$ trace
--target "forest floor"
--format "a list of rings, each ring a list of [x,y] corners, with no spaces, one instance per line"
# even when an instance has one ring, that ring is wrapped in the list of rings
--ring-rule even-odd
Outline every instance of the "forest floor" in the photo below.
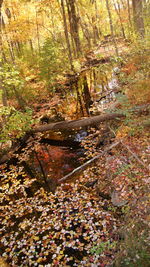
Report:
[[[35,190],[35,180],[26,176],[21,168],[13,167],[6,173],[4,168],[3,184],[1,191],[1,207],[0,222],[1,226],[0,230],[1,240],[0,246],[1,254],[0,262],[1,266],[11,266],[15,267],[22,266],[61,266],[65,266],[108,267],[113,266],[148,267],[150,262],[148,230],[150,217],[149,210],[149,199],[150,195],[149,188],[150,183],[149,170],[149,156],[150,152],[149,137],[149,111],[146,104],[149,104],[147,84],[144,78],[148,68],[148,61],[143,68],[143,56],[139,55],[131,55],[123,66],[119,77],[123,93],[128,99],[130,106],[120,98],[119,100],[119,109],[124,111],[126,116],[125,120],[116,125],[110,124],[105,125],[111,134],[111,143],[118,143],[115,147],[105,153],[93,164],[86,169],[82,174],[70,181],[59,185],[54,193],[48,192],[41,187],[39,190]],[[94,144],[95,141],[91,134],[90,145],[89,144],[89,135],[83,146],[88,148],[88,155],[94,156],[104,150],[95,151]],[[140,106],[144,106],[140,112],[134,110],[135,106]],[[19,174],[22,178],[20,181]],[[139,90],[136,91],[137,86]]]

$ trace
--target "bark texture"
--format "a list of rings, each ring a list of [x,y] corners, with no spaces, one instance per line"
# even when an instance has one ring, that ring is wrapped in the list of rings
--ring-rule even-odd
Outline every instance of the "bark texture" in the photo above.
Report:
[[[58,131],[70,129],[77,129],[83,127],[94,125],[95,125],[101,122],[110,120],[123,117],[125,116],[119,113],[114,113],[112,114],[108,114],[100,115],[92,117],[90,117],[78,120],[70,121],[65,121],[53,123],[48,124],[39,126],[40,127],[36,127],[30,131],[33,133],[49,131]]]
[[[65,36],[67,45],[68,53],[69,60],[70,62],[71,70],[74,71],[73,65],[73,61],[72,56],[71,47],[69,38],[68,31],[66,16],[64,4],[64,0],[61,0],[61,4],[62,12],[64,27]]]
[[[2,68],[3,64],[2,60],[3,58],[3,53],[2,38],[2,8],[3,0],[0,0],[0,68]],[[2,98],[3,106],[7,106],[7,97],[6,90],[4,86],[3,79],[4,78],[0,77],[0,88],[2,91]]]
[[[143,9],[142,0],[132,0],[133,13],[134,25],[136,33],[137,33],[141,36],[139,37],[144,37],[145,33],[144,23],[143,16]]]
[[[79,17],[77,17],[76,9],[75,4],[75,0],[66,0],[67,7],[68,11],[68,14],[70,26],[70,32],[74,41],[76,52],[77,56],[80,56],[81,50],[81,45],[79,35]]]
[[[110,4],[109,0],[106,0],[106,7],[108,12],[109,20],[111,34],[113,42],[115,48],[116,56],[119,56],[117,45],[115,38],[114,31],[113,22],[110,8]]]

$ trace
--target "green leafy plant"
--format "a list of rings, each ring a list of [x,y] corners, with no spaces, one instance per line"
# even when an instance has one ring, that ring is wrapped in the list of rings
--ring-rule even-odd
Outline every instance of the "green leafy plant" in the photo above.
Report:
[[[32,110],[28,109],[24,113],[20,111],[18,111],[13,107],[2,107],[1,106],[0,111],[1,118],[5,118],[3,119],[1,119],[1,123],[2,127],[0,135],[0,142],[6,142],[7,140],[11,140],[16,138],[20,138],[24,133],[30,129],[32,122],[33,124],[32,115]]]
[[[8,96],[10,96],[14,95],[14,87],[18,90],[22,88],[24,83],[23,79],[21,78],[19,69],[17,69],[17,67],[9,63],[5,63],[4,65],[3,63],[3,69],[1,66],[0,71],[0,76],[3,80],[4,85],[7,91]]]
[[[67,59],[64,57],[63,52],[61,47],[49,38],[45,41],[45,42],[42,48],[41,53],[41,58],[39,62],[40,72],[42,79],[45,79],[47,83],[49,89],[52,89],[53,86],[55,82],[56,82],[60,72],[64,71],[64,68],[67,64]]]
[[[114,249],[116,247],[116,243],[115,241],[111,243],[109,240],[105,242],[102,242],[98,245],[97,245],[92,248],[91,248],[90,252],[92,253],[90,254],[94,254],[98,255],[102,253],[107,249],[107,250],[112,249]]]

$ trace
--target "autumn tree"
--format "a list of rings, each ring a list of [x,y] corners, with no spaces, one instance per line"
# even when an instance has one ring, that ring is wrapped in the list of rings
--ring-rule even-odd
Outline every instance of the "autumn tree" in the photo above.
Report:
[[[114,30],[112,16],[110,6],[110,1],[108,0],[106,0],[106,5],[108,13],[110,28],[111,34],[115,49],[116,53],[117,57],[118,55],[118,51],[117,44],[115,39]]]
[[[1,12],[2,8],[3,0],[0,0],[0,69],[2,69],[3,65],[3,52],[2,37],[2,10]],[[7,106],[7,102],[6,87],[5,89],[4,84],[2,72],[1,70],[0,81],[0,89],[2,93],[2,101],[4,106]]]
[[[134,25],[136,33],[137,33],[142,37],[144,37],[145,33],[144,23],[143,16],[143,9],[142,0],[132,0],[133,13]]]
[[[68,29],[66,15],[64,3],[64,0],[61,0],[61,4],[62,12],[64,27],[65,36],[68,50],[68,55],[70,63],[71,69],[72,70],[74,70],[73,65],[73,60],[72,55],[71,46],[68,33]]]
[[[121,7],[119,1],[117,1],[117,3],[113,0],[114,7],[118,16],[121,28],[122,35],[124,39],[126,38],[125,31],[122,21],[121,14]]]
[[[80,19],[77,15],[75,4],[75,0],[66,0],[68,14],[70,27],[70,31],[75,47],[75,53],[78,57],[81,53],[81,44],[79,34],[79,19]]]

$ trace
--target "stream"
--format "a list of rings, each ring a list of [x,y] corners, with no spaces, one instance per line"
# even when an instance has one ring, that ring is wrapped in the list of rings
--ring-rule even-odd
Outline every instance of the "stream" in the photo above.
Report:
[[[80,145],[81,141],[85,139],[88,135],[88,128],[77,131],[69,131],[61,134],[56,134],[56,135],[49,133],[47,138],[44,139],[30,155],[29,159],[27,163],[34,176],[41,177],[41,172],[44,179],[53,179],[58,180],[69,173],[82,164],[81,158],[86,158],[84,154],[85,150]],[[76,114],[80,114],[80,118],[82,115],[89,116],[99,114],[103,112],[108,109],[110,104],[116,100],[116,93],[119,87],[117,79],[117,75],[120,69],[117,67],[112,70],[109,65],[105,64],[103,67],[103,71],[101,66],[97,67],[94,67],[89,70],[82,72],[78,79],[75,83],[71,83],[70,88],[67,93],[66,97],[72,97],[72,101],[76,101]]]
[[[60,180],[69,174],[79,166],[83,165],[87,168],[88,159],[86,157],[86,149],[81,146],[81,141],[89,138],[89,144],[92,145],[92,139],[90,135],[92,131],[90,128],[86,127],[76,131],[74,130],[54,133],[50,131],[41,135],[28,136],[10,160],[3,168],[1,178],[6,180],[4,189],[7,194],[2,194],[2,199],[3,205],[0,219],[1,221],[1,240],[2,256],[13,266],[103,266],[107,266],[114,258],[116,251],[116,242],[119,236],[116,232],[118,220],[109,209],[110,205],[110,196],[106,193],[98,193],[102,198],[97,198],[94,194],[90,194],[91,188],[98,180],[97,166],[94,166],[93,177],[90,172],[82,179],[73,185],[70,183],[62,183]],[[88,117],[104,111],[116,98],[117,79],[114,72],[107,70],[107,75],[99,73],[98,67],[82,74],[77,81],[78,88],[73,83],[71,89],[68,93],[68,98],[74,100],[76,111],[74,115],[74,119],[81,118],[83,114]],[[7,168],[6,175],[4,168]],[[104,138],[109,139],[108,135]]]

